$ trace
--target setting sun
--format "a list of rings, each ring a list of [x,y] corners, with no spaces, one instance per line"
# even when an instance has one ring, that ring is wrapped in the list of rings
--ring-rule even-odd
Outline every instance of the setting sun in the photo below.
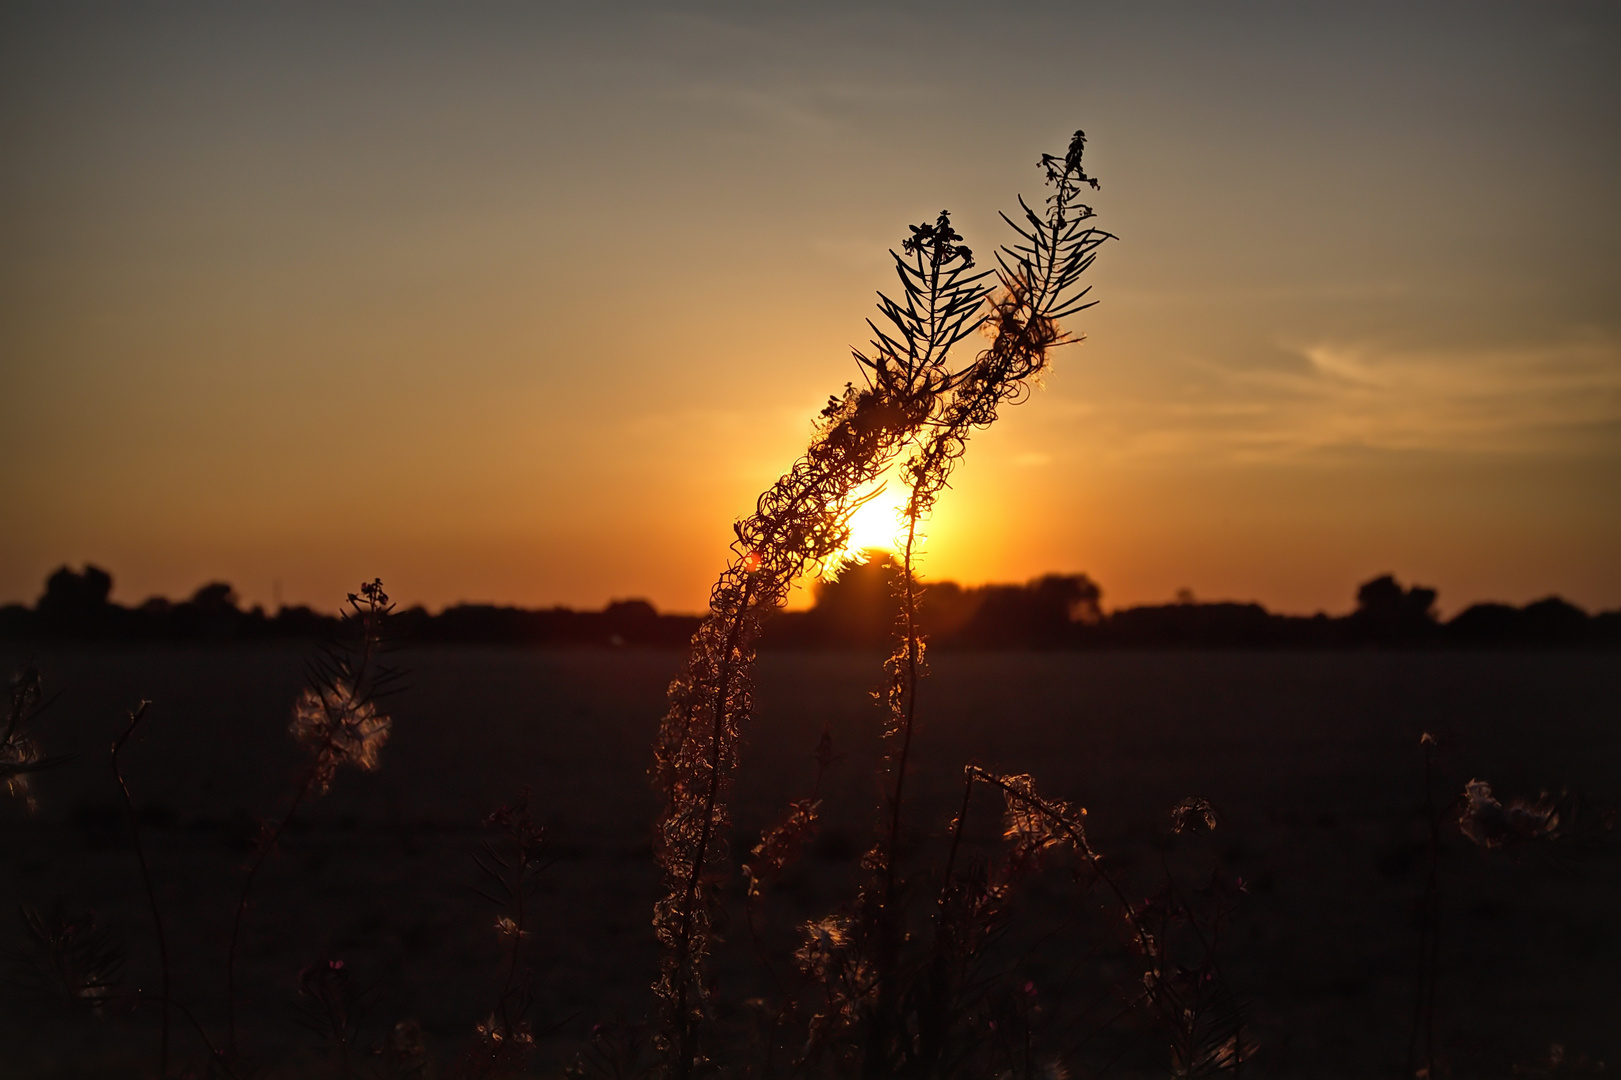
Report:
[[[850,537],[844,558],[858,558],[860,553],[872,549],[894,552],[902,546],[902,511],[906,498],[906,487],[891,478],[873,485],[865,496],[867,500],[859,506],[850,519]],[[917,540],[922,540],[921,522]]]

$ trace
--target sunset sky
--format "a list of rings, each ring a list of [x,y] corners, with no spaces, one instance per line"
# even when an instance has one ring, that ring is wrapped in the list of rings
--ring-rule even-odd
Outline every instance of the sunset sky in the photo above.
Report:
[[[1348,609],[1357,583],[1384,572],[1439,588],[1443,608],[1560,594],[1593,610],[1621,604],[1621,6],[1550,4],[445,4],[7,4],[0,16],[0,602],[33,601],[56,565],[93,562],[112,571],[123,603],[226,579],[250,602],[335,606],[361,579],[379,576],[402,601],[590,605],[640,595],[669,610],[699,610],[739,517],[803,446],[815,410],[857,372],[850,358],[905,227],[949,207],[970,244],[984,252],[1009,237],[995,213],[1042,194],[1036,159],[1084,127],[1101,226],[1116,234],[1091,273],[1097,306],[1069,324],[1088,341],[1060,352],[1043,389],[976,441],[931,527],[925,574],[972,583],[1085,571],[1112,606],[1168,600],[1179,590],[1299,612]]]

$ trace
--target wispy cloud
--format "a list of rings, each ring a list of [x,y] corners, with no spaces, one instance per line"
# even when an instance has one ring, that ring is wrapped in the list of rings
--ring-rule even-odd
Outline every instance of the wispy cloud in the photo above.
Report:
[[[1621,341],[1596,333],[1558,341],[1516,346],[1405,348],[1330,340],[1279,344],[1297,363],[1246,369],[1198,360],[1184,361],[1186,379],[1179,389],[1158,398],[1143,397],[1092,403],[1113,420],[1104,436],[1116,456],[1221,455],[1234,460],[1294,459],[1337,450],[1371,450],[1485,454],[1558,454],[1621,450]]]

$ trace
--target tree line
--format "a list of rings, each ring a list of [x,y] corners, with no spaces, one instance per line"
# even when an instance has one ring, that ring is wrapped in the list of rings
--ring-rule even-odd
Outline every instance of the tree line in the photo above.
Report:
[[[1258,603],[1196,602],[1190,596],[1172,603],[1103,610],[1101,588],[1085,575],[1052,574],[1021,585],[964,586],[950,581],[928,583],[922,594],[919,622],[932,647],[970,649],[1614,647],[1621,644],[1621,610],[1592,614],[1554,595],[1522,606],[1478,602],[1446,620],[1439,616],[1435,589],[1403,585],[1388,574],[1364,583],[1356,592],[1356,607],[1349,614],[1304,616],[1273,613]],[[230,584],[209,582],[183,602],[156,597],[134,607],[111,602],[112,576],[94,565],[75,571],[65,566],[50,575],[36,604],[0,606],[0,637],[16,641],[245,641],[322,638],[337,632],[339,617],[300,605],[267,612],[260,606],[244,607]],[[422,643],[517,644],[551,646],[682,647],[699,626],[699,616],[659,612],[645,599],[615,600],[598,611],[459,603],[432,614],[421,606],[399,611],[392,620],[404,640]],[[887,648],[898,616],[902,568],[887,554],[874,552],[864,562],[847,565],[836,579],[816,582],[810,609],[780,612],[767,624],[761,644],[764,649]]]

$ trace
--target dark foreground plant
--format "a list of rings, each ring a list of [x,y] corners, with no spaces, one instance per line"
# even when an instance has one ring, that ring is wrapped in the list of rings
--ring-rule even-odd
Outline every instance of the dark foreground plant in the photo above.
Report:
[[[534,997],[526,947],[533,935],[533,897],[539,885],[546,831],[531,819],[528,791],[524,791],[513,803],[503,805],[486,817],[485,826],[499,831],[499,841],[483,843],[474,858],[485,882],[473,889],[501,911],[493,924],[502,942],[506,960],[502,981],[493,1010],[476,1028],[474,1039],[460,1059],[457,1075],[472,1080],[488,1080],[522,1074],[536,1043],[528,1014]]]
[[[1078,199],[1082,188],[1098,186],[1082,167],[1085,137],[1077,132],[1064,157],[1043,156],[1040,163],[1053,193],[1040,213],[1021,200],[1022,223],[1007,219],[1020,239],[997,253],[996,294],[946,213],[912,229],[892,259],[903,290],[898,300],[882,295],[869,351],[856,353],[865,384],[831,398],[810,446],[793,468],[761,497],[755,513],[737,524],[733,560],[711,593],[709,613],[694,638],[686,674],[674,683],[655,749],[653,777],[665,800],[657,844],[667,892],[655,909],[655,924],[665,955],[657,988],[665,1010],[660,1040],[669,1076],[684,1080],[705,1064],[706,971],[716,890],[728,878],[724,837],[729,828],[728,797],[742,726],[752,710],[750,676],[761,620],[781,606],[794,579],[845,550],[858,492],[909,449],[902,642],[888,668],[891,750],[886,768],[887,816],[864,866],[869,876],[852,917],[813,931],[812,953],[848,950],[859,960],[840,967],[869,1029],[865,1071],[879,1068],[898,997],[894,969],[900,922],[896,911],[894,861],[923,655],[912,561],[920,524],[944,488],[972,430],[994,423],[1001,404],[1019,400],[1046,365],[1050,348],[1067,340],[1056,320],[1087,307],[1079,279],[1108,235],[1089,225],[1094,212]],[[992,343],[966,363],[956,364],[953,348],[984,325]],[[811,806],[796,811],[803,832]]]
[[[1549,848],[1555,845],[1575,851],[1607,848],[1615,823],[1614,809],[1589,807],[1578,797],[1566,791],[1557,797],[1544,790],[1534,798],[1516,797],[1500,800],[1486,781],[1471,777],[1459,794],[1443,803],[1437,803],[1435,773],[1438,742],[1428,731],[1419,739],[1424,758],[1425,869],[1422,892],[1414,907],[1419,930],[1413,1012],[1406,1058],[1407,1074],[1431,1080],[1450,1073],[1452,1064],[1436,1051],[1437,998],[1441,979],[1440,944],[1442,917],[1440,872],[1443,832],[1453,830],[1477,849],[1491,853],[1524,846]],[[1534,1076],[1586,1072],[1589,1064],[1584,1058],[1564,1062],[1564,1048],[1554,1043],[1547,1062],[1514,1071]]]
[[[742,723],[752,709],[751,669],[762,619],[781,607],[794,580],[845,550],[860,488],[874,481],[925,424],[937,419],[961,373],[946,366],[952,347],[979,326],[974,316],[985,293],[981,275],[972,274],[972,252],[955,244],[946,214],[934,226],[916,227],[905,257],[893,256],[905,291],[899,303],[884,296],[880,308],[890,326],[875,330],[870,355],[857,353],[867,384],[830,399],[810,447],[789,472],[761,496],[754,514],[735,525],[734,560],[711,591],[709,613],[694,638],[686,674],[671,685],[667,712],[655,744],[654,780],[665,800],[657,851],[668,891],[655,910],[655,926],[666,955],[657,988],[668,1017],[661,1036],[676,1076],[687,1077],[703,1055],[698,1039],[703,1010],[704,963],[709,947],[714,888],[727,876],[723,837],[729,826],[728,795]]]
[[[124,948],[104,925],[98,925],[94,916],[87,912],[70,912],[60,896],[45,913],[25,906],[20,910],[25,939],[21,948],[6,953],[12,984],[24,997],[50,1002],[68,1010],[99,1014],[112,1002],[124,965]]]
[[[30,665],[22,668],[13,675],[5,708],[4,728],[0,730],[0,781],[8,794],[22,799],[31,812],[37,807],[30,785],[31,774],[67,763],[73,755],[45,755],[30,729],[39,715],[50,703],[43,699],[42,684],[38,669]]]
[[[379,579],[348,595],[345,622],[353,628],[352,638],[321,650],[310,664],[306,686],[296,702],[290,732],[308,754],[286,809],[275,823],[264,827],[244,877],[240,896],[234,912],[226,959],[226,1002],[228,1022],[228,1049],[233,1056],[237,1053],[235,960],[255,878],[304,801],[327,792],[339,767],[347,764],[369,771],[378,768],[380,750],[388,737],[392,721],[378,710],[377,701],[397,690],[405,674],[384,661],[386,618],[394,609]]]
[[[882,1048],[890,1035],[897,998],[895,968],[903,918],[896,905],[896,854],[901,831],[906,777],[916,723],[919,682],[925,672],[924,639],[917,622],[921,591],[916,570],[920,525],[928,518],[964,453],[971,433],[995,422],[1001,405],[1021,401],[1046,365],[1048,349],[1069,340],[1056,321],[1090,307],[1077,283],[1109,235],[1090,226],[1094,210],[1078,200],[1084,186],[1095,190],[1099,183],[1083,171],[1084,133],[1076,132],[1064,158],[1043,154],[1040,164],[1053,191],[1040,215],[1020,198],[1023,225],[1003,216],[1021,239],[997,252],[999,292],[986,319],[993,331],[993,344],[957,377],[939,416],[928,424],[902,472],[909,494],[901,515],[901,607],[895,650],[886,664],[889,752],[884,761],[886,804],[881,810],[878,834],[862,865],[871,877],[857,903],[857,925],[862,947],[871,957],[875,1000],[870,1005],[866,1075],[875,1076],[888,1056]],[[937,244],[960,240],[943,217],[927,240]]]
[[[142,884],[153,922],[160,960],[160,1023],[159,1080],[164,1080],[168,1075],[170,1044],[171,970],[165,928],[160,910],[133,800],[121,769],[119,756],[126,743],[147,715],[150,703],[143,700],[129,715],[128,725],[113,745],[111,752],[112,771],[123,801]]]

